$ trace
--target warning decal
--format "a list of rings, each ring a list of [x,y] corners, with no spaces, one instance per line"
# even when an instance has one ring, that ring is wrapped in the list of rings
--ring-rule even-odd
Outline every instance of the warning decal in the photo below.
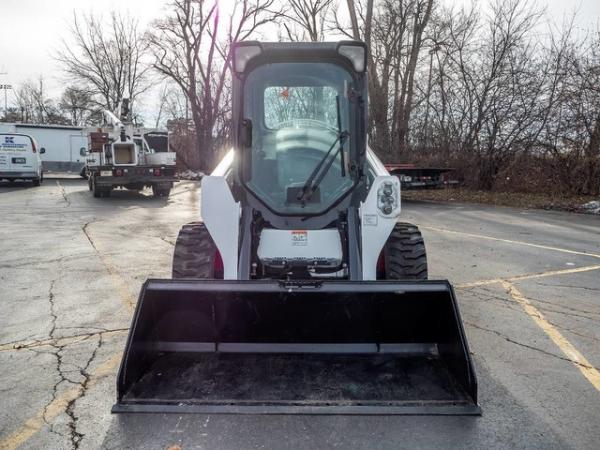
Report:
[[[292,240],[292,246],[307,246],[308,242],[308,232],[305,230],[292,230],[291,234]]]

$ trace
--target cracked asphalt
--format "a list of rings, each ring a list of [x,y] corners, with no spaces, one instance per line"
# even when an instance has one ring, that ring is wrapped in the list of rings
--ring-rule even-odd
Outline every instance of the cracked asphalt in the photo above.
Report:
[[[181,225],[198,218],[197,182],[179,182],[168,199],[155,199],[148,193],[120,191],[108,199],[93,199],[84,180],[47,178],[42,187],[0,184],[0,426],[0,448],[51,449],[141,448],[162,449],[177,445],[184,449],[249,448],[597,448],[600,436],[600,217],[483,206],[405,202],[402,219],[419,225],[426,240],[431,278],[448,278],[454,283],[478,377],[482,417],[352,416],[110,415],[115,398],[115,377],[139,289],[145,278],[169,278],[173,244]]]

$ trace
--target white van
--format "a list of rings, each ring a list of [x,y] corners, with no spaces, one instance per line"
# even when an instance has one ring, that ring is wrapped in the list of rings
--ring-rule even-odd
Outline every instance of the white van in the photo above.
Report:
[[[28,135],[11,133],[0,133],[0,180],[5,179],[12,181],[19,179],[33,181],[34,186],[39,186],[43,180],[43,168],[40,153],[44,153],[44,149],[39,149],[35,139]]]

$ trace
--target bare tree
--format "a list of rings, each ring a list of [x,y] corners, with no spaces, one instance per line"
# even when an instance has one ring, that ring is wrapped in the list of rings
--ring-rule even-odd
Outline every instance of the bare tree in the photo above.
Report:
[[[389,159],[391,150],[390,115],[390,80],[395,69],[392,61],[395,45],[399,37],[398,30],[392,27],[393,21],[386,13],[377,13],[376,9],[395,12],[396,2],[392,5],[390,1],[384,0],[376,3],[372,0],[346,0],[350,21],[349,25],[343,24],[334,8],[333,18],[334,28],[347,38],[364,41],[369,49],[368,58],[369,82],[369,138],[370,144],[385,159]]]
[[[575,193],[600,193],[600,32],[574,40],[572,21],[563,31],[552,30],[540,37],[538,24],[543,13],[528,0],[494,0],[486,14],[480,14],[477,5],[461,9],[448,7],[432,0],[344,0],[342,14],[334,0],[290,0],[283,11],[276,11],[277,0],[247,0],[236,2],[231,11],[219,11],[216,0],[174,0],[169,17],[158,22],[149,40],[157,71],[177,87],[162,92],[159,114],[181,133],[180,147],[194,143],[194,153],[185,153],[186,163],[195,168],[199,160],[205,169],[214,163],[218,150],[230,141],[230,107],[231,43],[256,35],[263,25],[280,16],[286,19],[280,26],[281,39],[323,41],[331,31],[347,38],[364,40],[369,47],[369,143],[383,159],[455,165],[469,186],[484,189],[502,188],[511,174],[520,173],[535,190],[553,186]],[[279,105],[275,97],[274,110],[283,118],[292,106],[289,102]]]
[[[572,21],[552,42],[549,56],[552,81],[548,89],[545,127],[539,138],[539,144],[550,159],[552,173],[564,189],[577,194],[600,194],[600,30],[575,40],[572,34]]]
[[[500,173],[508,167],[517,156],[533,151],[548,119],[547,114],[556,98],[551,87],[554,79],[551,65],[533,31],[541,13],[524,1],[504,0],[493,4],[489,15],[483,21],[473,10],[441,10],[436,14],[426,37],[429,54],[426,61],[422,61],[415,91],[414,113],[409,126],[417,131],[408,135],[408,142],[412,147],[412,158],[419,157],[417,152],[437,152],[438,160],[458,158],[459,164],[464,164],[465,174],[478,188],[492,189]]]
[[[129,97],[133,109],[137,98],[149,88],[148,71],[150,67],[145,60],[147,53],[147,44],[141,33],[136,19],[113,12],[107,22],[93,15],[74,15],[69,37],[63,41],[62,48],[56,56],[57,61],[61,64],[67,76],[93,95],[93,100],[97,106],[115,111],[124,97]]]
[[[397,159],[408,145],[408,135],[411,112],[414,106],[413,97],[416,73],[422,48],[423,37],[433,9],[433,0],[381,0],[377,2],[370,0],[346,0],[350,22],[348,28],[334,15],[336,29],[348,37],[365,41],[370,49],[369,60],[370,136],[370,144],[386,159]]]
[[[284,22],[283,25],[286,31],[288,39],[292,41],[307,41],[318,42],[324,40],[325,36],[325,28],[327,17],[333,4],[333,0],[289,0],[287,3],[290,9],[289,13],[284,13],[285,17],[291,20],[298,30]]]
[[[400,35],[405,39],[399,39],[396,58],[398,67],[395,80],[391,146],[397,156],[404,152],[408,146],[408,138],[410,118],[414,104],[413,100],[415,79],[415,75],[422,47],[424,32],[431,16],[433,0],[410,0],[405,7],[408,12],[408,16],[405,23],[409,24],[409,28]]]
[[[229,140],[230,124],[230,106],[227,98],[233,43],[248,38],[265,24],[270,22],[281,13],[274,10],[276,0],[244,0],[236,2],[228,16],[219,11],[217,1],[201,0],[174,0],[171,6],[170,16],[155,23],[155,31],[150,34],[149,41],[155,59],[154,68],[161,74],[176,83],[188,99],[191,118],[195,126],[197,150],[206,168],[212,165],[218,150]]]
[[[74,86],[68,86],[64,91],[60,99],[59,107],[63,114],[69,121],[71,125],[78,126],[83,126],[90,125],[101,120],[101,113],[93,99],[93,95],[90,91]]]
[[[62,116],[55,103],[47,94],[43,77],[41,77],[35,82],[30,80],[22,83],[16,91],[15,96],[15,100],[16,106],[20,114],[20,122],[29,123],[45,124],[49,123],[60,124],[67,124],[66,119]]]
[[[582,191],[588,194],[600,194],[600,30],[596,30],[588,45],[580,54],[579,61],[572,59],[571,65],[580,95],[575,107],[581,125],[585,130],[585,138],[583,142],[583,157],[585,169],[585,178]]]

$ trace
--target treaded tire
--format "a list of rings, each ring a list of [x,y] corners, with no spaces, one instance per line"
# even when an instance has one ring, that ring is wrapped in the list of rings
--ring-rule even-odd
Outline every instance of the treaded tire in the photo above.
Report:
[[[33,182],[33,186],[37,187],[41,185],[43,182],[43,171],[40,172],[40,177],[36,178],[32,180]]]
[[[171,189],[170,187],[160,187],[154,184],[152,186],[153,196],[158,198],[162,198],[169,197]]]
[[[428,270],[426,252],[424,241],[418,227],[412,224],[399,222],[395,226],[384,247],[385,275],[385,279],[392,280],[426,280],[428,277]]]
[[[175,246],[173,259],[172,274],[172,278],[177,279],[187,278],[198,279],[211,279],[215,278],[214,263],[217,251],[217,248],[203,222],[192,222],[185,225],[180,229]]]
[[[108,188],[104,187],[99,187],[96,182],[95,176],[92,180],[91,185],[91,189],[95,198],[106,198],[110,197],[112,189],[109,186]]]

